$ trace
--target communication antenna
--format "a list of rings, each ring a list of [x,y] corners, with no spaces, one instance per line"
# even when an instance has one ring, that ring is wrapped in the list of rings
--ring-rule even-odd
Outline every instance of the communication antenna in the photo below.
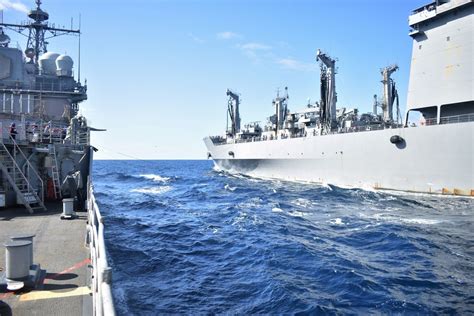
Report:
[[[60,28],[56,28],[54,24],[48,23],[49,18],[49,14],[41,8],[42,0],[35,0],[36,7],[28,12],[28,17],[32,20],[21,24],[12,24],[3,22],[3,17],[0,23],[0,27],[6,27],[20,34],[28,37],[27,46],[25,51],[25,55],[36,62],[38,61],[39,55],[47,52],[48,39],[59,36],[69,34],[80,34],[79,30]],[[27,29],[28,35],[22,33]]]
[[[81,14],[79,14],[79,24],[78,41],[78,81],[80,84],[81,80],[80,81],[81,74],[81,31],[80,33],[81,25]]]

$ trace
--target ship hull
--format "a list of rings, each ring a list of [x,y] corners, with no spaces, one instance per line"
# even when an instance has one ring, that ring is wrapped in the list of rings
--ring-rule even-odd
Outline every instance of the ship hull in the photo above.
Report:
[[[474,163],[473,158],[474,122],[464,123],[349,133],[275,140],[218,145],[213,144],[210,138],[204,139],[209,155],[218,167],[224,170],[243,174],[254,177],[333,184],[337,186],[396,190],[414,192],[451,194],[474,196]],[[396,134],[404,140],[394,144],[389,139]]]

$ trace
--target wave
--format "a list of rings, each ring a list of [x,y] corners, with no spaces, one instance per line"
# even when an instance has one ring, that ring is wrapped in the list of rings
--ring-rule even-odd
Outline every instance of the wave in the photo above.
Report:
[[[431,195],[417,195],[339,187],[329,184],[303,184],[272,179],[260,179],[212,171],[210,162],[163,161],[147,162],[104,164],[97,182],[96,193],[103,191],[99,196],[103,213],[108,218],[106,236],[116,282],[114,293],[117,297],[117,309],[120,314],[221,314],[293,314],[297,313],[374,314],[469,314],[474,305],[470,262],[474,259],[469,247],[472,243],[472,199],[447,200]],[[111,177],[102,177],[108,171]]]
[[[238,188],[236,187],[231,187],[230,185],[226,184],[224,188],[226,190],[232,191],[232,192],[236,190]]]
[[[359,217],[365,219],[378,221],[382,221],[394,223],[412,224],[427,225],[436,225],[441,223],[445,221],[436,219],[416,218],[405,218],[401,216],[396,216],[391,214],[383,213],[367,214],[363,213],[359,213]]]
[[[139,177],[147,179],[152,180],[155,182],[167,182],[172,178],[168,177],[163,177],[159,175],[155,174],[140,174]]]
[[[143,174],[135,175],[129,174],[122,172],[109,172],[107,173],[99,173],[95,175],[96,179],[96,182],[101,182],[105,178],[113,178],[114,180],[118,180],[124,182],[135,182],[144,180],[150,180],[154,182],[165,183],[171,180],[173,178],[169,177],[161,176],[157,174]],[[106,180],[109,181],[111,180]]]
[[[162,194],[168,192],[172,190],[172,187],[170,186],[163,186],[161,187],[150,187],[138,188],[130,190],[130,192],[140,193],[147,194],[157,195]]]
[[[336,219],[332,219],[328,222],[332,225],[345,225],[345,224],[342,220],[341,218],[334,218]]]

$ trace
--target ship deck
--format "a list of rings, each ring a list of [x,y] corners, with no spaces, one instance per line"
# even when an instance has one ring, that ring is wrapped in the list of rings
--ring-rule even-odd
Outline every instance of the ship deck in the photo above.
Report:
[[[2,246],[0,253],[0,315],[92,315],[92,295],[89,287],[90,283],[89,252],[85,245],[87,212],[77,212],[78,217],[70,220],[61,220],[62,206],[61,202],[45,204],[48,210],[31,215],[24,209],[19,207],[0,210],[0,242]],[[10,236],[23,233],[31,233],[35,234],[33,245],[34,253],[33,264],[40,264],[41,274],[39,285],[33,290],[21,290],[17,292],[8,291],[2,277],[5,272],[5,252],[3,244],[9,240]]]

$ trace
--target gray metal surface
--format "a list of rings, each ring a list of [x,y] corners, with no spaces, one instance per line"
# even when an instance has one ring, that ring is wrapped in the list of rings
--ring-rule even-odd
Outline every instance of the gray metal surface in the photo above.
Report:
[[[90,289],[88,290],[90,279],[88,275],[89,253],[84,244],[85,230],[87,218],[85,213],[81,213],[77,219],[70,221],[61,221],[60,216],[62,209],[61,203],[47,204],[48,211],[38,214],[31,215],[19,212],[15,209],[11,209],[0,211],[0,241],[9,240],[11,235],[21,232],[37,234],[34,240],[35,256],[35,263],[41,264],[41,268],[46,271],[44,279],[38,289],[27,293],[25,292],[11,293],[0,286],[0,301],[7,305],[4,309],[11,309],[14,315],[91,315],[93,310],[83,310],[84,301],[91,300]],[[4,269],[5,258],[3,250],[0,254],[0,269]]]
[[[24,233],[22,234],[17,234],[10,236],[10,239],[14,241],[17,240],[25,240],[31,242],[30,252],[29,265],[30,267],[34,262],[34,257],[33,240],[35,236],[35,234],[29,233]]]
[[[0,197],[2,204],[10,209],[0,208],[0,241],[8,239],[11,235],[19,233],[36,233],[34,241],[34,258],[47,272],[40,287],[28,293],[20,292],[16,293],[8,292],[5,287],[0,287],[0,300],[7,304],[0,304],[0,315],[6,310],[16,315],[91,315],[93,311],[90,285],[92,281],[87,275],[87,268],[91,261],[90,254],[84,246],[84,240],[87,230],[86,215],[70,216],[75,211],[86,210],[87,186],[92,168],[92,148],[90,144],[90,131],[95,129],[88,126],[86,118],[78,114],[79,103],[87,99],[87,86],[80,82],[80,69],[76,80],[73,70],[73,60],[68,56],[46,51],[50,38],[66,34],[78,34],[80,47],[80,30],[59,29],[48,22],[49,16],[41,7],[41,0],[36,0],[36,7],[28,13],[29,20],[20,24],[0,23]],[[7,30],[24,34],[28,39],[24,53],[18,48],[9,47],[9,40],[3,32]],[[34,288],[40,267],[34,264],[30,270],[29,286]],[[57,200],[70,198],[64,210],[68,221],[61,221],[62,204]],[[3,253],[0,257],[0,272],[4,271],[3,263],[5,259]],[[74,185],[61,186],[65,179],[71,179]],[[108,311],[113,309],[113,300],[107,297],[110,303]],[[21,204],[32,214],[27,216],[26,211],[17,204]],[[47,200],[59,202],[52,204],[42,203]],[[95,269],[88,274],[94,273],[97,278],[104,273],[96,274]]]
[[[107,253],[104,236],[104,219],[101,214],[94,195],[93,187],[89,182],[88,191],[88,225],[87,229],[88,233],[88,242],[90,250],[93,276],[93,281],[91,287],[93,295],[93,309],[94,315],[98,315],[115,316],[115,311],[114,302],[112,292],[112,269],[109,265],[107,258]]]
[[[412,33],[413,41],[412,56],[407,101],[408,110],[474,100],[474,3],[470,1],[453,1],[434,7],[426,6],[426,9],[412,15],[422,20],[418,24],[413,17],[409,25],[415,29]],[[464,5],[460,7],[455,4]]]
[[[24,240],[15,240],[13,241],[8,241],[4,244],[5,248],[5,255],[6,257],[5,262],[6,278],[12,280],[17,280],[26,279],[29,274],[29,268],[32,264],[31,260],[32,242]]]
[[[474,136],[474,122],[465,123],[351,133],[320,136],[312,136],[297,138],[223,145],[215,146],[209,138],[205,138],[206,145],[218,167],[231,172],[238,172],[257,177],[332,184],[342,186],[367,188],[372,189],[377,188],[421,192],[470,195],[474,194],[474,168],[473,164]],[[389,139],[394,135],[399,135],[405,140],[404,144],[392,144]],[[233,157],[228,156],[229,151],[234,153]]]

